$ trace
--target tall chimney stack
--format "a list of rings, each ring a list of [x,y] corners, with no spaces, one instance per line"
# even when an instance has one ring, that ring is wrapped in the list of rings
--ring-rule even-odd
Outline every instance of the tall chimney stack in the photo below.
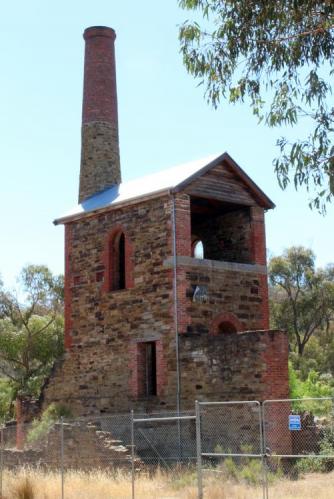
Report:
[[[87,28],[84,32],[85,48],[84,83],[82,117],[82,138],[79,196],[79,203],[91,196],[113,185],[121,183],[120,158],[119,149],[117,101],[115,57],[114,43],[116,36],[115,31],[109,27],[98,26]]]

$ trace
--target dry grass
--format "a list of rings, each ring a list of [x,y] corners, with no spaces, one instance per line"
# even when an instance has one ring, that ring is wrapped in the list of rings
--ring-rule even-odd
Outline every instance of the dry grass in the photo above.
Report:
[[[12,494],[15,499],[34,499],[34,487],[29,477],[27,476],[21,480],[18,480],[16,484],[13,487],[13,494]]]
[[[131,476],[123,472],[117,472],[111,475],[104,472],[94,471],[88,473],[78,472],[67,472],[65,482],[65,499],[131,499]],[[3,499],[56,499],[61,497],[61,484],[60,475],[55,473],[32,470],[26,468],[15,472],[5,472],[3,478],[4,492]],[[197,499],[196,475],[189,471],[180,474],[176,473],[168,474],[158,470],[153,477],[142,475],[136,479],[136,499]],[[270,486],[270,499],[332,499],[334,495],[334,472],[329,474],[313,474],[295,481],[284,479],[278,480]],[[211,474],[202,478],[205,486],[205,499],[257,499],[262,498],[262,488],[222,481],[223,477],[219,474]],[[18,491],[28,489],[30,483],[34,495],[18,495]]]

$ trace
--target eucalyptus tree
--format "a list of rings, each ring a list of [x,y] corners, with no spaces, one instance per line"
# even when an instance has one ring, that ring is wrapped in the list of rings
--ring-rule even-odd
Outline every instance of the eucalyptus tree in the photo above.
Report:
[[[310,193],[310,205],[324,212],[334,193],[334,144],[333,140],[334,110],[331,100],[334,58],[334,2],[330,0],[179,0],[179,5],[193,14],[195,18],[186,21],[180,26],[179,35],[184,62],[187,70],[205,86],[207,99],[216,107],[225,99],[233,103],[247,101],[255,115],[269,126],[294,125],[304,117],[306,128],[305,136],[291,142],[284,137],[278,139],[279,152],[274,164],[280,187],[285,188],[292,180],[297,188],[304,185]]]
[[[43,382],[49,373],[56,358],[60,356],[63,350],[63,276],[54,276],[46,266],[29,265],[23,268],[19,277],[19,288],[14,291],[5,289],[3,283],[0,283],[0,373],[10,386],[13,397],[18,396],[38,396]]]
[[[287,249],[281,256],[273,257],[269,262],[269,280],[271,287],[271,311],[273,326],[284,329],[289,332],[291,348],[295,350],[299,355],[303,355],[305,347],[313,335],[320,333],[332,333],[334,317],[334,267],[329,265],[324,269],[315,269],[315,254],[310,250],[300,246]]]

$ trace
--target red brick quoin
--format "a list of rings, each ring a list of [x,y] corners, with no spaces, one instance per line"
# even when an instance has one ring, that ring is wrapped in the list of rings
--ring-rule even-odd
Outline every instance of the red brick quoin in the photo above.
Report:
[[[266,240],[265,229],[264,210],[260,207],[251,207],[251,227],[250,242],[251,258],[253,263],[266,266]],[[262,306],[263,320],[262,329],[269,329],[269,311],[268,288],[267,275],[259,275],[260,287],[260,292],[262,299]]]

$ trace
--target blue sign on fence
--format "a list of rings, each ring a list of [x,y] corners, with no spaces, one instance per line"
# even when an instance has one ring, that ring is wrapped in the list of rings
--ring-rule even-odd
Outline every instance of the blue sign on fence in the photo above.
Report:
[[[300,415],[289,415],[289,430],[301,430],[301,420]]]

